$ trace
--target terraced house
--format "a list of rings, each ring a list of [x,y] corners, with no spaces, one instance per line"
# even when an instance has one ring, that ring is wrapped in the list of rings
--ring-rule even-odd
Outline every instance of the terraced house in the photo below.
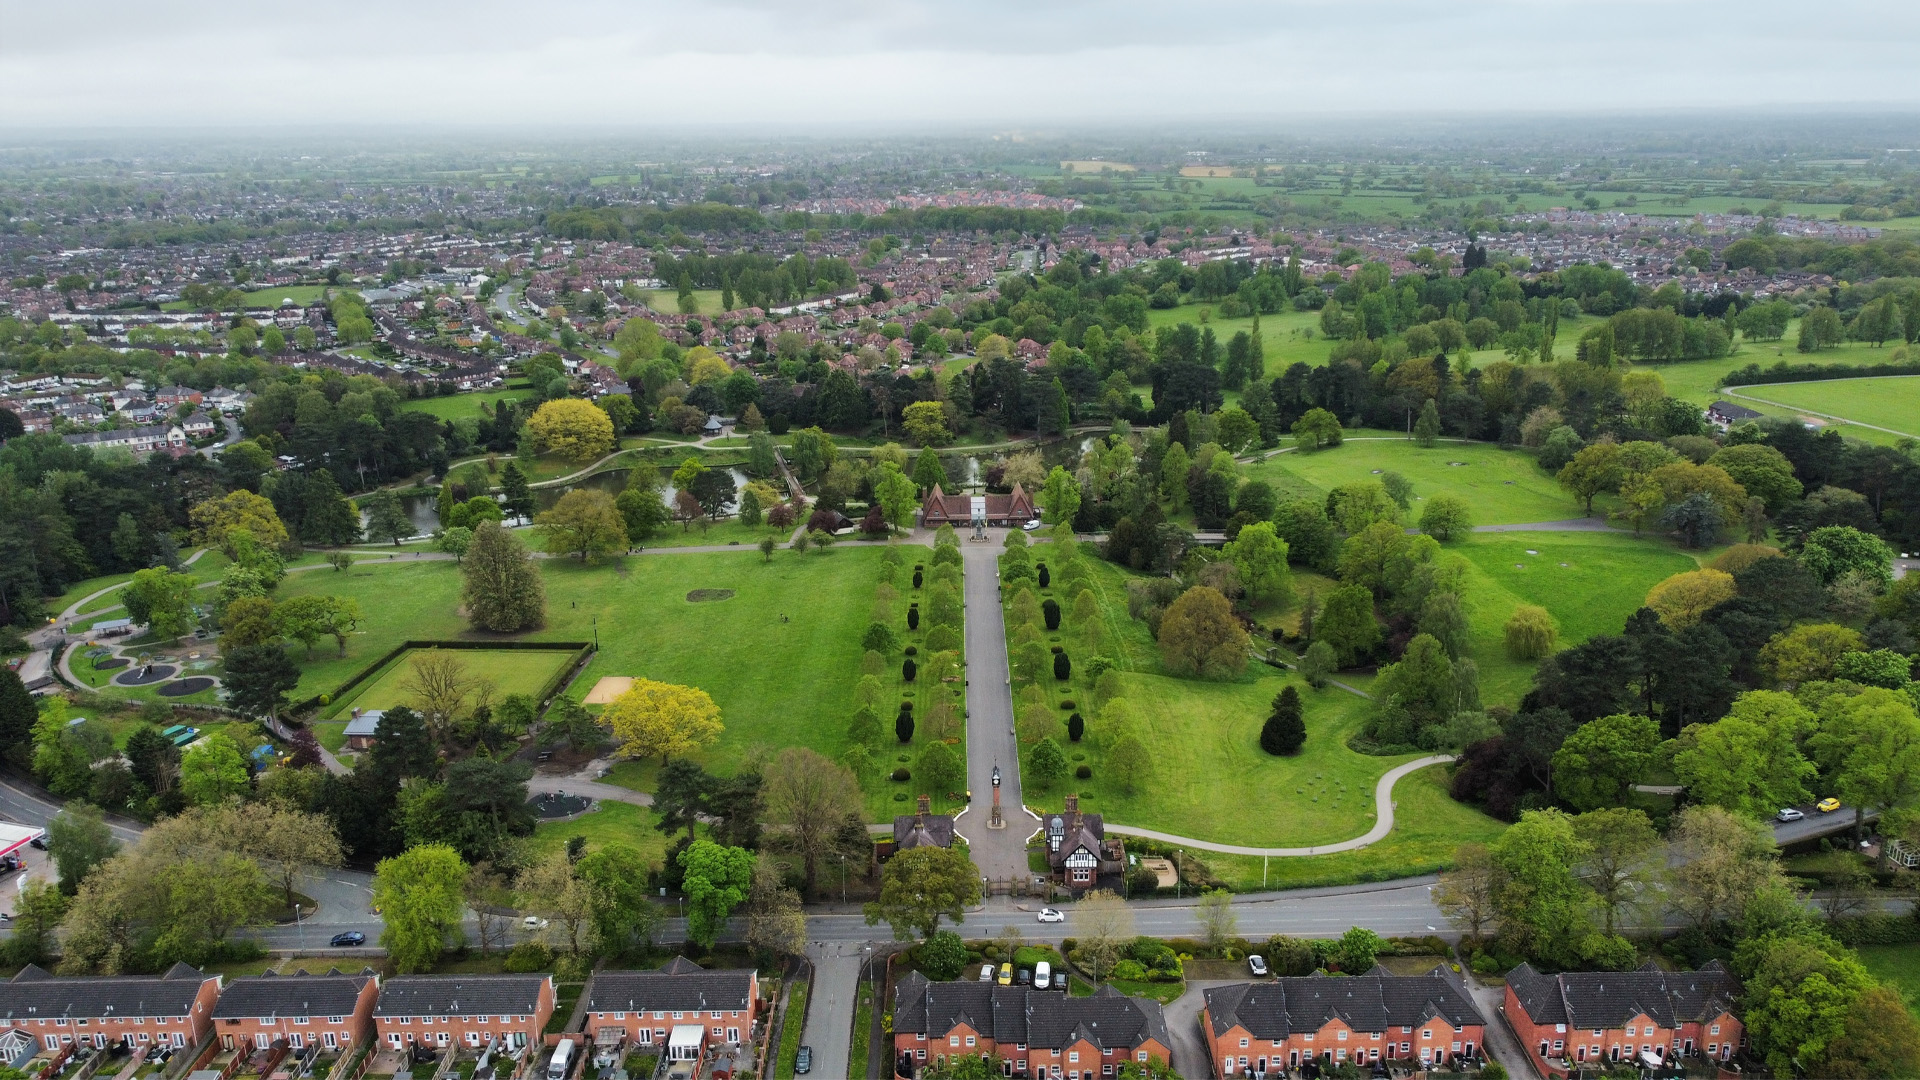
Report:
[[[0,986],[0,1034],[16,1039],[23,1036],[44,1051],[57,1051],[65,1045],[80,1044],[100,1048],[118,1042],[138,1051],[142,1046],[181,1047],[196,1045],[212,1024],[215,1006],[221,994],[221,979],[179,962],[161,976],[57,977],[34,965],[27,965]]]
[[[710,1050],[739,1047],[751,1043],[760,1007],[757,974],[753,969],[710,971],[683,957],[677,957],[659,971],[604,971],[596,974],[587,990],[587,1026],[596,1046],[624,1045],[676,1060],[702,1060]]]
[[[1108,985],[1086,998],[1071,998],[1063,991],[1044,991],[972,981],[932,982],[914,971],[896,983],[893,1027],[896,1076],[912,1078],[925,1069],[959,1057],[998,1058],[1003,1075],[1058,1080],[1089,1080],[1114,1076],[1121,1062],[1170,1061],[1171,1043],[1162,1007],[1158,1001],[1127,997]]]
[[[514,1052],[538,1041],[555,1007],[556,990],[550,975],[403,976],[390,978],[381,985],[374,1016],[379,1036],[394,1050],[413,1044],[441,1048],[456,1044],[474,1048],[491,1044]]]
[[[371,970],[346,975],[335,969],[318,976],[302,970],[290,975],[268,974],[235,978],[221,994],[214,1012],[214,1029],[223,1049],[266,1049],[282,1038],[294,1051],[316,1044],[330,1050],[357,1044],[370,1033],[372,1013],[379,992],[379,980]]]
[[[1422,976],[1397,976],[1380,966],[1358,977],[1306,976],[1207,988],[1202,1015],[1203,1032],[1218,1076],[1257,1075],[1310,1063],[1371,1065],[1378,1063],[1418,1061],[1422,1067],[1475,1059],[1484,1045],[1485,1019],[1462,992],[1437,972]]]
[[[1716,960],[1694,971],[1668,972],[1650,964],[1636,971],[1542,974],[1524,963],[1509,973],[1506,986],[1506,1016],[1542,1073],[1565,1076],[1585,1062],[1630,1062],[1639,1067],[1658,1068],[1676,1059],[1701,1057],[1725,1062],[1737,1054],[1744,1041],[1744,1026],[1732,1010],[1742,991],[1738,980]]]

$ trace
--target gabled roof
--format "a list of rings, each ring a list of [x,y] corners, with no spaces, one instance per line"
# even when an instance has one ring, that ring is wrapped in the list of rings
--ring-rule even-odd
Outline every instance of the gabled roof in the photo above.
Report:
[[[361,989],[376,977],[369,971],[348,975],[334,969],[320,976],[300,971],[292,975],[268,974],[236,978],[221,995],[214,1012],[215,1019],[254,1017],[349,1015],[355,1011]]]
[[[1240,983],[1206,989],[1204,998],[1215,1037],[1238,1025],[1257,1039],[1284,1039],[1297,1032],[1315,1032],[1334,1019],[1359,1032],[1384,1032],[1388,1027],[1417,1025],[1438,1017],[1456,1028],[1487,1023],[1470,1001],[1447,980],[1437,975],[1405,977],[1371,973],[1354,977],[1307,976],[1282,978],[1262,983]]]
[[[550,978],[545,975],[476,975],[472,976],[398,976],[383,982],[375,1010],[375,1016],[471,1015],[476,1014],[531,1015],[538,1009],[542,988]]]
[[[1128,997],[1108,986],[1087,998],[1071,998],[1062,992],[973,981],[932,982],[914,971],[896,983],[894,1030],[940,1037],[962,1025],[1000,1042],[1061,1050],[1082,1039],[1102,1049],[1132,1049],[1150,1040],[1172,1049],[1163,1010],[1157,1001]]]
[[[1642,1014],[1663,1027],[1672,1028],[1688,1022],[1705,1022],[1732,1011],[1741,991],[1740,982],[1716,960],[1694,971],[1667,972],[1650,965],[1632,972],[1585,972],[1544,975],[1525,963],[1511,971],[1506,980],[1521,1008],[1534,1023],[1564,1023],[1576,1028],[1598,1029],[1615,1028]]]
[[[663,969],[656,971],[625,971],[601,972],[595,975],[588,989],[587,1008],[590,1012],[629,1011],[738,1011],[747,1009],[753,992],[755,972],[751,969],[709,971],[683,957],[676,957]]]
[[[112,1016],[153,1017],[189,1015],[196,995],[211,976],[181,962],[161,976],[101,976],[59,977],[31,964],[21,969],[12,979],[0,984],[0,1018],[15,1020],[30,1018],[92,1018]]]

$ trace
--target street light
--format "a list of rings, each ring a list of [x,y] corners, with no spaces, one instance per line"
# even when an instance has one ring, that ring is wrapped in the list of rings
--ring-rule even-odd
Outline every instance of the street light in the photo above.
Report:
[[[302,905],[297,902],[294,904],[296,915],[296,934],[298,943],[300,948],[304,949],[304,939],[303,924],[301,919],[302,909]]]

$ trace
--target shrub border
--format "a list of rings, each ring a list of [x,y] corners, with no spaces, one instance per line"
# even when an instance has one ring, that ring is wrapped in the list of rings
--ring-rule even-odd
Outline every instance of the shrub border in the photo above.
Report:
[[[1764,370],[1756,362],[1727,373],[1722,378],[1722,386],[1752,386],[1796,382],[1837,381],[1849,379],[1920,375],[1920,362],[1868,364],[1790,364],[1782,360]]]
[[[572,659],[557,670],[541,688],[536,697],[542,711],[552,698],[592,656],[595,650],[592,642],[555,641],[551,642],[513,641],[437,640],[406,640],[377,658],[340,684],[329,694],[315,695],[294,704],[289,711],[301,714],[320,707],[320,697],[329,697],[327,717],[336,715],[345,695],[387,668],[390,664],[410,650],[435,648],[476,651],[541,651],[573,654]]]

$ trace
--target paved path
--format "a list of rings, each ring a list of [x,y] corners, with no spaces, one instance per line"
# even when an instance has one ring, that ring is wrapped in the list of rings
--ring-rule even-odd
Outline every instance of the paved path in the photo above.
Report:
[[[861,968],[871,948],[855,941],[818,941],[810,926],[807,954],[815,966],[815,976],[801,1042],[813,1049],[812,1075],[825,1078],[864,1076],[866,1063],[862,1061],[858,1072],[849,1071],[850,1040]]]
[[[1024,809],[997,565],[1005,530],[990,530],[987,542],[963,541],[967,699],[968,783],[974,801],[955,823],[971,847],[971,856],[983,876],[994,881],[1013,880],[1029,874],[1025,842],[1039,822]],[[1000,797],[1007,828],[987,829],[993,791],[991,773],[997,764],[1002,775]]]
[[[1433,755],[1405,763],[1390,770],[1381,777],[1376,786],[1376,822],[1366,834],[1346,841],[1310,847],[1283,847],[1267,848],[1219,844],[1151,830],[1134,828],[1110,823],[1106,825],[1107,831],[1118,834],[1145,837],[1197,849],[1228,854],[1275,857],[1297,857],[1321,855],[1358,849],[1373,844],[1388,835],[1394,825],[1394,804],[1391,797],[1394,784],[1407,774],[1429,766],[1455,760],[1451,755]]]
[[[1170,1048],[1172,1069],[1181,1077],[1203,1078],[1213,1076],[1212,1061],[1203,1039],[1200,1013],[1205,1005],[1204,995],[1207,988],[1230,984],[1224,981],[1188,981],[1186,992],[1164,1007],[1164,1015],[1172,1044]]]
[[[1485,986],[1469,979],[1466,984],[1468,993],[1487,1021],[1484,1030],[1482,1049],[1488,1057],[1504,1066],[1512,1080],[1537,1080],[1538,1074],[1529,1055],[1525,1052],[1504,1016],[1504,985]]]
[[[553,792],[585,796],[598,801],[624,802],[639,806],[648,807],[654,803],[650,794],[622,786],[601,781],[600,777],[608,765],[607,759],[594,759],[574,773],[536,773],[526,784],[531,795]]]

